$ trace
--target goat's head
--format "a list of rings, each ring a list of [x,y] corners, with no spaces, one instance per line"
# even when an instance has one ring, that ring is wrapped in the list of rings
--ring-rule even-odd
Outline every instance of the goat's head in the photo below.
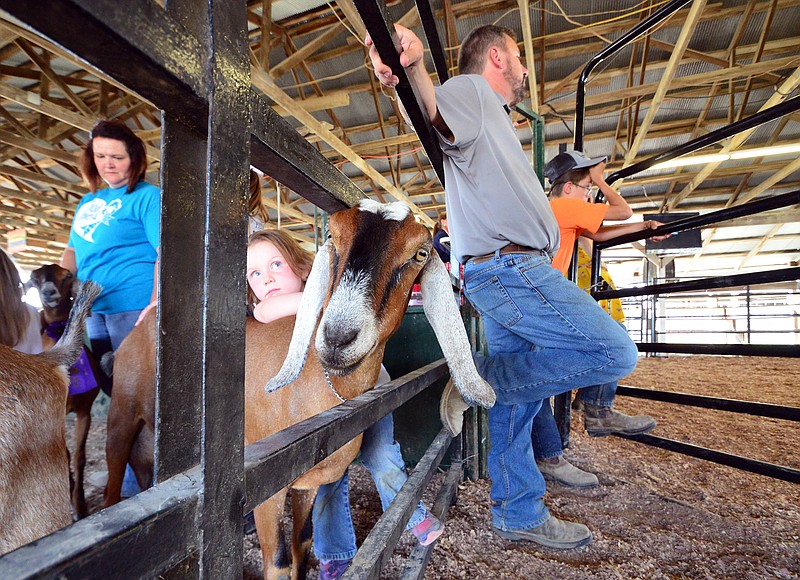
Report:
[[[36,288],[39,292],[41,302],[45,309],[54,309],[68,305],[71,309],[71,303],[74,299],[80,287],[80,281],[70,271],[55,264],[46,264],[33,271],[27,286]]]
[[[468,402],[490,407],[494,402],[494,392],[478,375],[473,364],[464,326],[453,298],[446,269],[433,250],[430,232],[415,220],[407,204],[401,202],[384,204],[363,199],[356,207],[333,214],[329,221],[330,234],[328,242],[318,252],[302,298],[287,358],[277,376],[268,383],[267,390],[272,391],[294,380],[302,368],[320,311],[324,309],[316,335],[315,346],[323,366],[335,374],[343,375],[351,372],[388,340],[401,324],[415,279],[420,278],[426,313],[449,363],[455,384]]]

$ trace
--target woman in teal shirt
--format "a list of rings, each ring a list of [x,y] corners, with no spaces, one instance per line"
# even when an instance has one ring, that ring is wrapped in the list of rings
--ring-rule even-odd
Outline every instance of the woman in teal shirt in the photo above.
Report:
[[[115,350],[144,313],[155,305],[160,217],[160,189],[144,181],[147,165],[144,143],[123,123],[117,120],[103,120],[95,126],[80,161],[81,171],[91,191],[84,196],[76,208],[67,249],[60,264],[84,280],[93,280],[104,288],[93,307],[92,315],[87,322],[87,330],[94,356],[99,360],[105,352]],[[110,386],[106,385],[103,390],[110,391]]]

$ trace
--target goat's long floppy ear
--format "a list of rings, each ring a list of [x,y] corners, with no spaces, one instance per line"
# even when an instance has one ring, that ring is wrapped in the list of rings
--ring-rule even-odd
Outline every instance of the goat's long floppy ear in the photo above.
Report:
[[[436,252],[432,253],[421,274],[420,280],[424,312],[435,333],[449,366],[454,384],[466,402],[472,405],[476,404],[488,408],[493,406],[496,398],[493,390],[480,376],[473,362],[470,345],[463,322],[455,302],[447,270]]]
[[[266,392],[272,392],[294,381],[300,373],[305,363],[307,353],[329,285],[329,254],[328,243],[321,247],[317,253],[302,296],[296,316],[295,326],[286,358],[278,374],[267,382],[265,388]]]

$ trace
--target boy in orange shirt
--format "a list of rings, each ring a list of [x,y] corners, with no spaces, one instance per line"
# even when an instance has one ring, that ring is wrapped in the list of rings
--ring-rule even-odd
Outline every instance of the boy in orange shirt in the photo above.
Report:
[[[604,219],[625,220],[634,214],[622,196],[607,184],[604,178],[606,157],[591,159],[578,150],[558,154],[545,166],[545,176],[551,181],[550,204],[558,223],[561,239],[559,249],[551,264],[565,274],[570,265],[576,240],[581,236],[601,241],[625,234],[660,227],[661,223],[654,221],[639,222],[612,226],[602,226]],[[570,464],[563,456],[560,437],[548,402],[544,402],[533,423],[533,448],[537,465],[545,478],[569,487],[586,488],[599,486],[597,477]],[[592,436],[603,436],[612,433],[637,434],[652,430],[657,423],[650,416],[629,416],[612,409],[617,383],[610,383],[582,388],[579,397],[584,404],[586,430]],[[608,203],[592,203],[592,191],[595,187],[602,191]]]
[[[583,236],[596,241],[603,241],[626,234],[659,227],[662,223],[652,220],[609,226],[602,226],[603,220],[628,220],[633,214],[631,208],[621,195],[607,184],[604,178],[604,172],[607,157],[590,159],[580,151],[568,151],[555,156],[545,167],[545,175],[551,182],[550,204],[558,223],[561,236],[561,243],[552,265],[565,274],[569,266],[576,238]],[[605,196],[607,203],[592,203],[592,192],[597,187]],[[664,239],[656,236],[655,240]]]

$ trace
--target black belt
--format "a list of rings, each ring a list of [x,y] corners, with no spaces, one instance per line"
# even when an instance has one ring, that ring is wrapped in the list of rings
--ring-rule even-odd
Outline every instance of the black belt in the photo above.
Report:
[[[545,251],[532,248],[513,243],[505,246],[499,250],[499,255],[512,254],[518,254],[547,255]],[[468,259],[467,262],[471,262],[474,264],[480,264],[494,258],[495,252],[481,256],[475,256]]]

